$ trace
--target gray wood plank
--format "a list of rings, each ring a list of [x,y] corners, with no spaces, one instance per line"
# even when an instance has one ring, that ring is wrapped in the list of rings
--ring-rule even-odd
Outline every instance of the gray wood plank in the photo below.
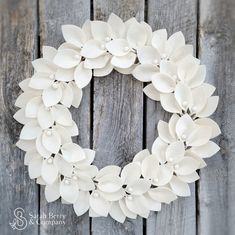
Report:
[[[32,71],[31,61],[37,56],[37,15],[36,0],[25,0],[21,1],[13,0],[1,0],[0,3],[0,89],[0,202],[0,222],[1,234],[38,234],[38,225],[29,225],[22,231],[13,230],[9,224],[15,218],[13,214],[14,210],[18,207],[24,208],[25,212],[24,216],[29,220],[28,213],[38,214],[38,187],[33,180],[29,179],[27,167],[24,164],[24,152],[14,146],[18,139],[22,126],[12,118],[17,109],[14,105],[16,99],[21,92],[18,83],[31,75]]]
[[[131,76],[122,75],[116,72],[113,72],[105,78],[94,78],[94,133],[93,137],[94,141],[94,148],[97,152],[95,163],[99,168],[112,164],[123,166],[130,162],[135,154],[142,149],[143,103],[142,84],[136,80]],[[106,0],[94,0],[94,19],[107,20],[109,14],[113,12],[118,15],[124,20],[126,20],[135,15],[139,20],[143,20],[144,16],[144,0],[131,1],[120,1],[116,0],[112,1]],[[92,234],[97,235],[110,234],[142,234],[142,220],[140,217],[136,220],[126,220],[123,225],[110,218],[94,218],[92,221]]]
[[[196,52],[197,19],[197,0],[161,0],[157,1],[153,0],[149,0],[148,5],[147,20],[154,30],[165,28],[167,29],[169,35],[181,30],[185,36],[187,43],[193,44]],[[196,213],[195,184],[191,184],[191,196],[187,198],[181,198],[169,205],[163,205],[162,210],[158,213],[152,213],[147,222],[147,235],[157,234],[158,235],[184,235],[182,234],[192,235],[196,234]],[[159,120],[163,120],[168,121],[171,115],[170,115],[164,111],[159,102],[154,102],[147,98],[147,114],[146,118],[147,120],[146,143],[148,148],[151,149],[152,144],[158,135],[157,132],[157,125]]]
[[[66,24],[74,24],[80,26],[85,22],[85,20],[90,18],[90,2],[86,0],[57,0],[51,1],[47,0],[39,1],[40,17],[40,46],[45,45],[57,47],[64,41],[61,30],[61,25]],[[88,213],[80,217],[76,216],[71,205],[64,205],[59,201],[48,204],[45,199],[44,194],[44,187],[41,187],[41,199],[40,210],[41,214],[53,212],[53,213],[66,215],[65,221],[65,225],[59,225],[55,226],[47,225],[42,225],[39,231],[43,234],[82,234],[84,235],[89,234],[89,218]],[[83,147],[90,148],[90,86],[83,89],[83,99],[79,109],[71,108],[74,121],[77,123],[80,134],[74,141]]]
[[[235,150],[234,144],[235,140],[235,124],[234,120],[235,114],[235,108],[234,104],[235,98],[235,91],[234,93],[235,81],[234,79],[235,75],[235,32],[234,34],[235,19],[234,15],[235,3],[233,0],[229,0],[225,1],[221,0],[200,1],[200,34],[199,55],[201,60],[207,67],[207,80],[218,88],[216,93],[220,96],[219,106],[213,117],[221,127],[222,134],[216,139],[222,150],[215,156],[207,161],[208,167],[200,171],[199,192],[198,234],[209,235],[219,235],[223,234],[230,235],[235,234],[235,209],[234,205],[235,197],[235,160],[234,156]]]

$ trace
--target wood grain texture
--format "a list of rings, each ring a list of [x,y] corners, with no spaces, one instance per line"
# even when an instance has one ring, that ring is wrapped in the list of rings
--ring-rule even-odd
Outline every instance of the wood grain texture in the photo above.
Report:
[[[38,187],[33,180],[29,179],[27,167],[24,164],[24,153],[14,145],[18,139],[22,127],[12,118],[17,109],[14,105],[15,100],[21,92],[18,83],[28,77],[32,74],[31,62],[37,55],[37,25],[36,4],[36,0],[25,0],[21,1],[13,0],[1,0],[0,3],[0,80],[0,203],[0,224],[0,234],[17,234],[10,226],[8,222],[13,222],[14,217],[13,213],[16,208],[21,206],[25,211],[25,218],[27,213],[38,214]],[[24,231],[28,234],[38,234],[38,229],[37,225],[30,225]],[[18,234],[24,234],[19,231]]]
[[[186,38],[186,42],[193,45],[196,53],[197,17],[197,0],[184,0],[149,0],[148,3],[147,20],[151,27],[155,30],[163,28],[167,28],[168,36],[178,31],[182,31]],[[157,213],[153,213],[147,221],[147,235],[157,234],[158,235],[184,235],[192,235],[196,234],[196,209],[195,184],[190,184],[191,192],[191,196],[187,198],[181,198],[169,205],[163,205],[161,212]],[[151,149],[152,144],[158,135],[157,130],[157,125],[160,120],[168,121],[171,115],[165,111],[164,111],[159,102],[154,102],[147,98],[147,105],[146,118],[147,122],[146,129],[146,143],[148,148]]]
[[[123,75],[113,71],[110,75],[100,78],[94,78],[94,119],[93,123],[94,133],[93,137],[94,143],[94,148],[97,152],[96,155],[95,164],[100,168],[112,164],[118,165],[122,167],[131,161],[136,153],[142,149],[143,119],[143,100],[142,83],[137,81],[131,76]],[[144,19],[144,0],[130,1],[123,1],[95,0],[93,5],[94,9],[94,19],[103,20],[107,20],[109,15],[113,12],[118,15],[124,20],[130,19],[128,18],[135,16],[140,20]],[[142,234],[142,219],[132,220],[126,220],[124,224],[119,223],[110,218],[94,218],[92,221],[92,234],[97,235],[110,234],[134,234],[138,235]]]
[[[66,0],[55,0],[51,1],[47,0],[39,1],[39,8],[40,42],[40,46],[47,45],[57,47],[64,41],[61,30],[61,26],[64,24],[74,24],[80,26],[85,22],[85,20],[90,18],[90,2],[86,0],[70,0],[69,2]],[[48,204],[45,199],[44,192],[44,187],[41,187],[41,194],[40,213],[49,214],[47,213],[52,212],[59,215],[62,214],[66,216],[65,220],[65,225],[52,226],[50,225],[41,225],[40,230],[41,234],[81,234],[88,235],[90,230],[89,225],[89,218],[88,213],[80,217],[77,217],[71,205],[65,205],[58,201]],[[83,147],[90,148],[90,86],[83,89],[83,97],[81,105],[78,109],[73,108],[72,111],[73,120],[77,123],[80,134],[74,141]]]
[[[234,104],[235,100],[235,47],[235,2],[232,0],[223,1],[223,0],[209,0],[205,1],[200,1],[200,27],[199,56],[202,61],[207,67],[207,81],[213,84],[218,88],[216,92],[220,97],[219,106],[213,117],[221,127],[222,134],[216,139],[222,150],[215,156],[207,161],[208,167],[200,171],[199,191],[199,195],[198,199],[199,203],[198,220],[198,234],[206,235],[209,234],[219,235],[223,234],[230,235],[235,234],[235,209],[234,205],[235,197],[235,160],[234,156],[235,150],[235,124],[234,120],[235,114],[235,108]]]

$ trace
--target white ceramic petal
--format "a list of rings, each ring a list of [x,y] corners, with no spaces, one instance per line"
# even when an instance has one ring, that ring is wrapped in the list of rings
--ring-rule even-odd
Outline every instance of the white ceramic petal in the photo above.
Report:
[[[133,195],[141,195],[147,192],[150,188],[151,184],[149,180],[147,179],[141,179],[143,178],[136,180],[128,184],[126,190]]]
[[[127,206],[126,205],[125,199],[124,198],[121,200],[119,200],[119,205],[121,209],[125,216],[129,218],[134,219],[137,217],[137,214],[129,210]]]
[[[169,38],[166,43],[166,52],[168,55],[172,55],[173,52],[178,48],[180,48],[184,46],[185,44],[185,39],[183,34],[181,33],[183,32],[177,32],[173,34],[169,37]]]
[[[102,77],[107,75],[111,73],[114,67],[109,61],[106,66],[104,68],[98,69],[94,69],[93,71],[93,75],[97,77]]]
[[[165,122],[161,120],[158,123],[157,130],[158,128],[158,133],[160,138],[167,143],[171,143],[175,141],[175,140],[171,135],[169,131],[168,123]]]
[[[81,174],[78,174],[78,179],[76,181],[78,185],[78,188],[83,191],[90,191],[95,189],[95,185],[93,181],[89,176]]]
[[[158,30],[154,32],[153,31],[152,44],[159,52],[159,53],[163,53],[165,49],[165,44],[167,40],[167,33],[166,29],[162,29]]]
[[[216,122],[209,118],[198,118],[200,119],[196,119],[195,122],[196,124],[204,126],[210,126],[212,129],[212,134],[211,138],[214,138],[221,134],[221,132],[220,128]]]
[[[83,32],[81,28],[74,25],[63,25],[62,28],[63,38],[64,36],[65,41],[74,45],[78,47],[80,49],[86,40],[86,36],[84,32]]]
[[[127,54],[130,50],[132,48],[130,48],[128,43],[127,40],[123,39],[115,39],[113,40],[112,40],[106,44],[106,47],[107,49],[112,55],[117,56],[123,56]]]
[[[174,63],[170,61],[168,61],[162,60],[160,63],[160,73],[170,76],[172,79],[176,81],[177,77],[177,65]]]
[[[141,151],[136,154],[133,159],[133,162],[140,162],[141,163],[146,157],[150,156],[150,153],[148,149],[145,149]]]
[[[186,183],[180,180],[178,177],[174,176],[173,176],[171,180],[170,185],[174,193],[179,196],[185,197],[190,196],[191,192],[190,191],[189,185]]]
[[[151,189],[150,189],[148,193],[151,198],[157,201],[169,204],[171,202],[177,199],[177,197],[172,191],[172,190],[166,187],[159,187]]]
[[[207,141],[209,142],[204,145],[196,147],[196,146],[191,148],[190,151],[195,154],[202,158],[208,158],[216,154],[220,149],[220,147],[218,145],[211,141]]]
[[[106,52],[106,48],[104,43],[103,45],[100,41],[96,40],[90,40],[86,42],[83,47],[81,51],[81,55],[85,57],[86,58],[95,58],[105,54]]]
[[[179,63],[180,61],[184,59],[188,56],[191,55],[192,57],[193,53],[193,46],[191,45],[184,45],[184,46],[176,48],[171,55],[171,60],[175,62],[175,63]]]
[[[52,202],[57,200],[60,196],[60,189],[59,191],[60,185],[60,181],[58,180],[56,181],[52,184],[50,185],[46,185],[45,190],[45,197],[47,201],[48,202]]]
[[[113,202],[110,209],[109,213],[111,217],[120,223],[123,223],[124,222],[126,217],[125,215],[120,207],[119,202],[117,201],[115,202]]]
[[[172,93],[168,93],[170,94],[160,94],[160,100],[161,104],[164,109],[165,110],[171,113],[181,113],[182,111],[181,107],[180,106],[177,101],[176,102],[175,95]]]
[[[28,151],[36,149],[35,148],[35,140],[18,140],[16,144],[16,146],[24,151]]]
[[[34,118],[38,116],[37,115],[39,108],[42,104],[42,99],[39,95],[39,97],[35,97],[30,100],[26,105],[25,109],[25,113],[26,117],[30,118]]]
[[[207,102],[207,98],[205,93],[204,92],[204,91],[200,85],[199,87],[192,89],[192,104],[190,108],[191,113],[197,113],[201,111],[205,106]]]
[[[177,175],[187,175],[191,174],[196,171],[200,167],[200,163],[193,158],[189,157],[186,157],[181,160],[181,161],[176,164],[177,168],[175,168],[175,171]]]
[[[53,62],[58,66],[65,69],[69,69],[74,67],[78,65],[80,63],[81,57],[78,51],[77,51],[70,49],[62,49],[64,50],[59,50],[54,58]]]
[[[137,162],[133,162],[128,164],[123,168],[123,169],[121,173],[121,179],[123,180],[123,184],[130,184],[140,178],[141,174],[141,168],[139,163]]]
[[[46,129],[52,126],[54,122],[53,114],[52,113],[51,109],[46,108],[43,104],[39,109],[37,115],[37,119],[39,124],[42,129]]]
[[[91,21],[91,32],[94,39],[101,41],[105,41],[105,40],[107,37],[111,37],[111,28],[109,24],[105,22],[101,21]]]
[[[89,192],[79,191],[78,197],[76,202],[73,204],[73,208],[77,216],[80,216],[87,212],[89,208],[89,200],[90,194]]]
[[[32,64],[34,68],[37,72],[43,73],[52,74],[56,71],[57,67],[51,62],[43,58],[38,58],[40,59],[37,59],[33,61],[32,60]]]
[[[93,191],[90,196],[89,201],[90,206],[94,212],[98,214],[100,216],[107,216],[109,212],[111,205],[111,203],[107,201],[101,196],[100,195],[98,191]]]
[[[110,166],[103,167],[103,168],[99,170],[98,174],[96,175],[96,179],[100,179],[99,180],[106,175],[110,174],[108,175],[118,176],[120,174],[121,168],[119,166],[113,165],[108,165]]]
[[[81,62],[76,68],[74,73],[74,77],[76,84],[80,89],[83,88],[88,85],[90,81],[92,78],[92,70],[90,69],[85,68],[84,66],[84,62]]]
[[[144,82],[148,82],[151,81],[153,75],[159,71],[158,67],[153,65],[145,64],[146,65],[142,64],[144,65],[139,65],[133,70],[132,75],[137,79],[140,81]]]
[[[86,58],[84,62],[84,67],[88,69],[100,69],[105,67],[110,59],[111,56],[109,54],[105,54],[105,55],[100,56],[96,58],[90,59],[91,58]]]
[[[102,197],[108,201],[112,202],[120,200],[125,196],[125,192],[123,188],[122,188],[117,191],[110,193],[102,191],[99,191]]]
[[[78,108],[81,102],[82,96],[83,94],[82,89],[78,88],[76,84],[74,83],[76,82],[70,82],[69,85],[72,89],[73,91],[73,97],[72,106],[75,106],[73,107]]]
[[[152,150],[151,148],[152,154],[156,155],[160,163],[164,164],[166,160],[166,155],[165,157],[166,150],[168,146],[169,145],[165,142],[159,137],[157,137],[152,146]]]
[[[166,160],[170,162],[177,162],[181,159],[182,159],[185,153],[185,149],[184,144],[182,141],[176,141],[172,143],[167,147],[166,152]]]
[[[37,121],[32,120],[34,121],[32,121],[28,122],[22,129],[20,135],[20,139],[25,140],[29,140],[36,139],[36,137],[40,134],[42,130],[39,126],[37,122]]]
[[[43,159],[41,156],[37,155],[36,154],[34,158],[30,160],[28,167],[29,177],[32,179],[36,178],[41,176],[41,170]]]
[[[69,108],[72,104],[73,98],[73,91],[70,85],[66,83],[64,83],[64,85],[63,83],[61,87],[62,89],[62,97],[60,101],[60,103],[64,105]]]
[[[55,74],[55,79],[59,81],[70,81],[74,80],[74,68],[70,69],[69,69],[58,68]]]
[[[203,145],[207,143],[211,137],[212,131],[211,127],[207,126],[200,126],[196,128],[195,129],[192,133],[191,133],[187,139],[186,144],[189,146],[199,146]]]
[[[160,64],[160,56],[156,49],[154,47],[150,46],[143,46],[137,50],[137,56],[141,64],[152,64],[156,65],[156,66]]]
[[[54,79],[49,78],[49,76],[53,76],[54,78],[54,74],[49,75],[44,73],[35,73],[30,80],[29,85],[31,88],[41,90],[41,89],[45,89],[49,87],[53,84],[54,80]]]
[[[48,46],[43,46],[42,49],[43,58],[47,60],[52,62],[55,55],[56,55],[57,51],[55,48]]]
[[[140,23],[145,29],[147,36],[147,40],[146,45],[151,45],[152,36],[153,34],[152,29],[150,25],[143,21],[140,22]]]
[[[56,156],[55,154],[54,160],[54,164],[57,168],[60,174],[66,177],[71,177],[72,175],[73,169],[73,165],[64,160],[61,154],[57,154]]]
[[[159,163],[158,158],[154,155],[150,155],[148,156],[142,161],[141,166],[141,171],[144,178],[150,180],[148,179],[153,179],[157,178],[157,172],[159,167]]]
[[[154,179],[153,180],[152,184],[155,185],[159,186],[163,186],[169,183],[173,175],[173,172],[172,167],[170,167],[166,165],[160,165],[157,172],[157,177]]]
[[[35,97],[40,95],[42,93],[38,92],[40,93],[37,92],[27,91],[18,96],[17,100],[16,98],[15,106],[21,108],[25,108],[25,107],[29,100]]]
[[[176,130],[176,125],[180,117],[179,115],[175,114],[173,114],[170,119],[168,124],[169,128],[169,131],[172,136],[176,139],[177,139]]]
[[[57,121],[55,122],[64,126],[72,126],[72,117],[70,111],[65,106],[61,105],[55,105],[52,110],[53,112],[54,120]]]
[[[139,23],[134,23],[133,26],[128,29],[127,34],[127,40],[129,44],[132,48],[137,49],[145,45],[147,41],[147,34],[144,26]]]
[[[156,89],[155,88],[153,85],[154,84],[148,84],[148,85],[144,87],[143,91],[145,94],[147,96],[151,99],[156,101],[160,101],[160,92]]]
[[[56,180],[58,176],[58,171],[57,167],[53,164],[53,158],[51,158],[43,160],[41,171],[41,175],[44,181],[48,184],[53,184]]]
[[[199,113],[197,113],[198,118],[199,117],[207,117],[213,114],[215,111],[218,105],[219,97],[217,96],[211,96],[213,97],[209,97],[209,98],[206,105],[205,106]]]
[[[125,68],[123,69],[131,67],[135,62],[136,58],[136,54],[132,52],[129,52],[129,53],[123,56],[113,56],[111,60],[112,65],[119,68]]]
[[[170,93],[174,91],[176,84],[176,83],[172,78],[167,75],[161,73],[157,73],[152,76],[152,83],[155,88],[159,91],[163,93]]]
[[[46,149],[42,143],[42,133],[37,137],[36,142],[36,147],[37,151],[40,155],[46,157],[44,158],[49,158],[51,156],[51,152]]]
[[[74,143],[66,143],[68,144],[64,144],[61,148],[62,156],[66,161],[71,163],[83,160],[84,158],[85,160],[85,153],[82,148],[78,145]]]
[[[182,82],[180,82],[176,85],[175,90],[175,97],[178,103],[183,110],[186,110],[191,106],[192,102],[192,93],[190,89],[187,85]]]
[[[111,13],[107,22],[110,26],[112,30],[112,36],[114,39],[119,38],[123,38],[125,34],[126,29],[125,25],[120,17],[119,17],[113,13]]]
[[[59,134],[53,129],[48,129],[44,131],[42,135],[42,143],[46,150],[52,153],[57,154],[60,148],[61,144],[61,138]]]
[[[44,90],[43,89],[42,97],[43,103],[44,103],[46,107],[48,107],[52,106],[56,104],[61,100],[62,96],[62,89],[60,84],[56,82],[57,83],[54,83],[48,88]]]
[[[25,115],[25,109],[23,108],[21,109],[20,109],[14,114],[13,118],[18,122],[24,125],[28,122],[32,120],[31,118],[27,118]]]
[[[192,183],[196,181],[200,178],[197,172],[193,172],[192,174],[179,176],[177,177],[182,181],[188,183]]]
[[[68,202],[71,203],[75,203],[77,201],[79,194],[78,188],[76,182],[72,180],[65,178],[64,178],[60,185],[60,194],[62,198],[63,199]]]
[[[161,209],[161,203],[151,198],[148,193],[146,193],[143,198],[145,199],[145,204],[148,209],[152,211],[160,211]]]
[[[192,79],[191,77],[189,81],[188,79],[188,84],[190,88],[198,87],[199,86],[205,81],[206,73],[206,66],[204,65],[200,65],[198,68],[197,72],[192,76]]]
[[[116,176],[117,177],[112,176],[112,173],[111,175],[107,175],[103,177],[102,177],[97,186],[99,189],[100,190],[104,192],[112,193],[117,191],[121,189],[122,185],[122,181],[121,178]]]

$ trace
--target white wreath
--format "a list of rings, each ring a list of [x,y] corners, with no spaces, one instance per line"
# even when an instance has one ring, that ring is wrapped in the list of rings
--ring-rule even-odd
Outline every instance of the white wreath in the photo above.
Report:
[[[13,116],[17,121],[24,124],[17,146],[26,152],[25,157],[25,163],[28,167],[30,178],[37,179],[38,184],[45,185],[45,196],[48,202],[54,201],[61,197],[63,203],[72,204],[76,214],[80,216],[88,210],[91,217],[105,216],[109,215],[119,222],[124,222],[125,218],[135,218],[139,215],[147,219],[150,211],[159,211],[162,203],[169,203],[179,196],[190,196],[190,189],[188,184],[198,180],[200,176],[195,171],[206,166],[204,159],[213,156],[220,148],[210,140],[220,134],[220,129],[216,123],[208,117],[215,111],[218,103],[218,96],[211,96],[216,88],[204,82],[206,74],[206,68],[193,55],[193,45],[186,45],[183,34],[179,31],[168,38],[165,28],[153,32],[150,26],[144,22],[138,23],[134,17],[124,23],[118,16],[111,14],[107,22],[87,20],[81,28],[73,25],[65,25],[61,27],[65,41],[57,50],[47,46],[43,46],[43,58],[37,59],[32,62],[35,72],[33,76],[21,82],[20,87],[24,92],[16,99],[16,106],[21,109]],[[71,105],[78,108],[82,97],[82,88],[89,84],[92,76],[106,76],[114,69],[124,74],[132,74],[138,80],[151,83],[144,88],[144,93],[150,98],[156,101],[160,101],[164,109],[173,114],[168,123],[161,121],[157,124],[159,136],[154,142],[150,153],[147,149],[143,150],[136,154],[132,162],[128,164],[122,169],[117,166],[107,166],[99,170],[96,166],[92,165],[95,155],[95,151],[83,148],[72,142],[71,137],[78,135],[78,129],[68,109]]]

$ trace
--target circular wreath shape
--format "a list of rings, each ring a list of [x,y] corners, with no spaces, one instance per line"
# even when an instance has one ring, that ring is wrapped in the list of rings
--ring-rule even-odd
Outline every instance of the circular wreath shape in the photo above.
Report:
[[[169,203],[179,196],[185,197],[190,195],[189,183],[195,182],[199,177],[197,170],[206,166],[204,159],[210,157],[219,151],[219,146],[210,140],[220,134],[220,128],[212,119],[208,118],[215,110],[218,104],[218,96],[212,96],[215,90],[215,86],[205,83],[206,69],[193,55],[193,49],[192,45],[185,44],[185,38],[181,32],[176,32],[168,38],[166,29],[153,31],[147,23],[132,18],[124,22],[116,14],[111,14],[107,22],[87,20],[81,28],[73,25],[62,25],[62,31],[65,42],[57,49],[47,46],[43,46],[43,57],[32,62],[35,71],[32,77],[21,81],[20,86],[23,92],[17,99],[15,105],[20,108],[13,117],[23,125],[17,146],[26,152],[24,162],[28,167],[30,178],[35,179],[38,184],[45,185],[45,196],[47,201],[51,202],[61,198],[62,203],[72,204],[75,212],[79,216],[89,211],[89,216],[94,217],[105,216],[109,214],[114,219],[123,223],[126,217],[135,219],[137,215],[147,218],[150,211],[159,211],[162,203]],[[154,142],[151,151],[144,149],[135,155],[132,162],[128,164],[122,169],[118,166],[112,165],[99,169],[92,163],[95,156],[95,150],[82,148],[77,144],[73,143],[71,137],[78,135],[78,129],[69,110],[70,106],[78,107],[82,98],[82,90],[91,80],[92,76],[102,77],[110,74],[113,68],[123,74],[131,74],[138,80],[142,82],[151,82],[142,90],[151,99],[160,102],[165,111],[172,113],[169,122],[159,121],[158,126],[158,136]]]

